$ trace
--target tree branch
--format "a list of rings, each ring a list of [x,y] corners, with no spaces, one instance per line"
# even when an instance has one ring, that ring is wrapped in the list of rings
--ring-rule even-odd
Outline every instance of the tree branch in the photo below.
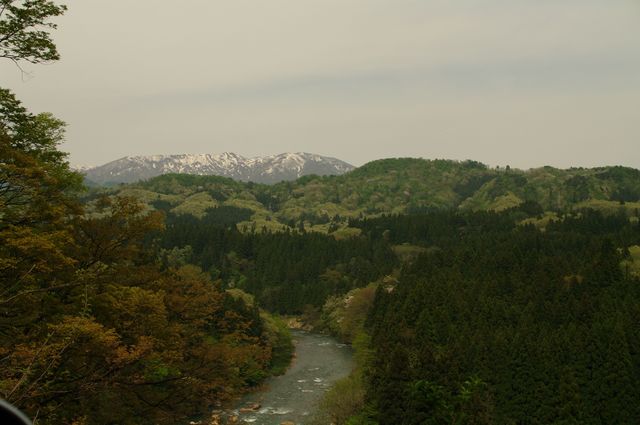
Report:
[[[8,304],[14,300],[23,296],[35,293],[47,292],[56,290],[81,286],[87,284],[84,282],[75,282],[77,283],[72,283],[42,288],[33,289],[20,292],[6,299],[0,301],[0,305]]]

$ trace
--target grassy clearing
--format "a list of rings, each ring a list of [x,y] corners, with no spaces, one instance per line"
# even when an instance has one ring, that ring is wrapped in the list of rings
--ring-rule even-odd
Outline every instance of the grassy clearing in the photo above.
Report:
[[[406,263],[412,262],[414,260],[420,255],[427,252],[427,248],[415,245],[405,244],[400,245],[396,245],[392,247],[394,252],[401,262]]]
[[[621,203],[617,201],[612,201],[595,199],[592,199],[576,204],[575,209],[588,208],[594,209],[606,214],[615,214],[621,211],[625,211],[628,216],[635,216],[636,211],[640,211],[640,202],[631,202]]]
[[[218,207],[218,202],[213,199],[208,193],[200,192],[188,197],[179,205],[170,211],[178,215],[183,214],[190,214],[201,219],[206,213],[206,209]]]

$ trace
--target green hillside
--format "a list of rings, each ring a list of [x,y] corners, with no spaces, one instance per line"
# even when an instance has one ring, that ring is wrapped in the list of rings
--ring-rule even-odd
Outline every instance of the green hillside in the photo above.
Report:
[[[433,209],[489,210],[500,211],[528,202],[547,212],[592,208],[611,214],[623,210],[630,216],[636,216],[640,205],[640,170],[625,167],[575,168],[563,170],[548,166],[524,171],[510,168],[491,168],[478,162],[403,158],[376,160],[342,176],[307,176],[292,182],[284,182],[274,185],[244,183],[216,176],[164,175],[145,182],[123,186],[110,190],[142,200],[151,207],[177,214],[190,214],[201,218],[209,208],[230,206],[250,210],[250,216],[238,224],[239,228],[276,231],[293,228],[343,235],[353,234],[354,230],[348,228],[348,220],[352,218],[417,212]],[[553,218],[554,214],[547,214],[535,222],[543,225]]]

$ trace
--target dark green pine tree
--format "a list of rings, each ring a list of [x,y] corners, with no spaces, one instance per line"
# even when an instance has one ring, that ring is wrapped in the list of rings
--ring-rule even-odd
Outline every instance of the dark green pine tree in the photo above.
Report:
[[[406,402],[408,386],[410,379],[408,357],[406,351],[399,343],[392,351],[380,380],[377,392],[376,390],[378,411],[379,413],[378,420],[381,425],[386,425],[401,424],[408,415],[406,407]]]
[[[553,418],[553,423],[565,425],[579,425],[584,423],[584,409],[582,403],[581,390],[573,368],[571,365],[566,365],[560,370],[558,390],[556,397],[556,407],[555,418]]]
[[[611,331],[605,362],[598,374],[599,388],[601,395],[600,417],[605,424],[640,424],[640,411],[637,384],[633,379],[633,366],[627,342],[622,319],[618,317]]]
[[[437,425],[445,423],[451,423],[454,416],[452,409],[451,397],[443,387],[427,380],[420,380],[411,383],[408,387],[406,409],[404,417],[402,421],[402,425]]]

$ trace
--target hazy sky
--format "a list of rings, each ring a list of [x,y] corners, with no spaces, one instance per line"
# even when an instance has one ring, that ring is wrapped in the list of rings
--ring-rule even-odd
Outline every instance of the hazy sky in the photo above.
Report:
[[[0,64],[1,85],[13,89],[33,112],[50,111],[69,124],[67,141],[62,149],[70,151],[73,164],[97,165],[126,155],[147,154],[234,152],[248,156],[304,151],[334,156],[358,165],[377,158],[405,156],[477,160],[493,165],[509,165],[524,168],[548,164],[561,167],[621,164],[640,168],[640,1],[632,0],[183,0],[176,2],[152,0],[71,0],[55,37],[64,58],[52,65],[25,65],[31,75],[25,78],[11,63]]]

